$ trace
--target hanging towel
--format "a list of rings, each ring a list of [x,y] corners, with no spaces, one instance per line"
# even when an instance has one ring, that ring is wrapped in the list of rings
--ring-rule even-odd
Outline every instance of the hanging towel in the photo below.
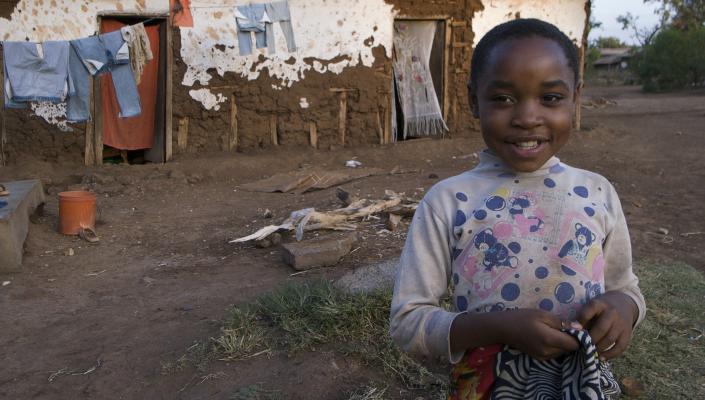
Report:
[[[62,102],[70,92],[68,71],[69,41],[53,41],[45,42],[40,45],[32,42],[6,41],[3,48],[5,82],[3,83],[6,108],[24,108],[23,103],[34,101],[47,101],[55,103]]]
[[[442,114],[430,71],[429,64],[437,23],[433,21],[403,21],[394,23],[394,51],[393,70],[397,86],[397,96],[403,112],[404,126],[404,137],[410,136],[441,135],[448,130]]]
[[[121,28],[121,33],[123,38],[128,45],[130,61],[136,84],[139,85],[144,67],[149,61],[153,59],[153,55],[150,46],[150,42],[144,27],[143,22],[135,25],[129,25]]]

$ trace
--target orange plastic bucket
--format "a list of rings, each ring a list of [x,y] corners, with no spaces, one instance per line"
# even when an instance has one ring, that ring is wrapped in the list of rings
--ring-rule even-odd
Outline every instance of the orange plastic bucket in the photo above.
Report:
[[[77,235],[81,229],[86,228],[95,229],[96,209],[96,197],[95,193],[84,191],[69,191],[59,193],[59,232],[66,235]]]

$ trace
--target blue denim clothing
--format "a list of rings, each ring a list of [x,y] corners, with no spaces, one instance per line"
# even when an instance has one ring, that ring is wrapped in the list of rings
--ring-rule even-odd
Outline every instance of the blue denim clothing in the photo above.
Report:
[[[5,82],[3,90],[5,99],[5,106],[9,108],[24,108],[26,102],[39,101],[47,101],[57,103],[63,101],[69,93],[68,65],[69,43],[65,41],[49,41],[42,44],[42,55],[38,51],[36,43],[30,42],[6,41],[3,48]]]
[[[258,49],[267,47],[266,26],[269,20],[264,4],[250,4],[252,5],[237,6],[235,10],[236,20],[238,30],[237,31],[238,43],[240,55],[248,55],[252,54],[252,45],[251,32],[255,33],[256,46]]]
[[[273,23],[279,22],[281,28],[285,38],[289,52],[295,52],[297,48],[295,41],[289,6],[287,0],[265,4],[265,8],[271,22],[266,23],[266,38],[269,54],[273,54],[276,53],[276,47],[274,35],[274,27]]]
[[[69,75],[73,83],[74,90],[74,94],[68,97],[67,102],[67,120],[73,122],[83,122],[90,119],[89,100],[90,102],[90,76],[83,62],[73,46],[70,46],[69,61]]]
[[[90,118],[88,107],[89,79],[89,74],[95,76],[110,72],[120,110],[119,116],[124,118],[136,116],[141,114],[140,98],[130,63],[128,47],[123,38],[121,32],[119,30],[112,32],[71,41],[73,47],[84,68],[80,69],[75,61],[71,63],[71,74],[76,90],[76,99],[69,98],[67,114],[72,121],[84,121]]]

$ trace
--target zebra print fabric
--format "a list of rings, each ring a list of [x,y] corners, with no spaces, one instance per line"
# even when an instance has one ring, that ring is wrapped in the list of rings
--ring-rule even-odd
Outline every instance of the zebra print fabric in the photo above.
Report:
[[[597,350],[586,330],[564,330],[575,337],[582,344],[579,351],[548,361],[539,361],[523,353],[505,346],[497,355],[495,366],[496,379],[491,397],[494,400],[526,400],[530,399],[551,400],[608,400],[617,399],[621,392],[608,365],[599,361],[597,357]]]

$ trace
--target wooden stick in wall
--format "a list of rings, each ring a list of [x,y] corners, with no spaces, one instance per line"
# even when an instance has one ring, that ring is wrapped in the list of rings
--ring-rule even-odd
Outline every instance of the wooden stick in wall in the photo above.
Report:
[[[177,146],[180,153],[186,152],[187,148],[188,141],[189,119],[188,117],[183,117],[179,119],[178,127],[177,140]]]
[[[277,118],[276,114],[272,114],[270,117],[270,128],[271,142],[274,146],[278,146],[279,145],[277,128]]]
[[[317,125],[315,121],[311,121],[309,124],[310,134],[310,143],[311,147],[316,148],[317,150],[318,146]]]
[[[392,126],[391,107],[396,106],[392,102],[392,96],[386,94],[385,98],[384,117],[384,143],[388,144],[392,142]]]
[[[376,114],[377,122],[378,134],[380,142],[380,146],[381,145],[385,144],[385,137],[384,130],[382,126],[382,123],[380,114],[379,109]]]
[[[230,127],[229,138],[227,142],[229,151],[237,150],[238,146],[239,137],[238,136],[238,111],[235,99],[235,95],[231,93],[230,100]]]
[[[348,92],[356,92],[358,89],[338,88],[331,88],[330,91],[338,94],[340,103],[339,112],[339,130],[340,144],[344,146],[346,141],[347,119],[347,104]]]
[[[347,92],[340,92],[339,96],[340,98],[339,123],[340,145],[345,146],[346,135],[347,105]]]

